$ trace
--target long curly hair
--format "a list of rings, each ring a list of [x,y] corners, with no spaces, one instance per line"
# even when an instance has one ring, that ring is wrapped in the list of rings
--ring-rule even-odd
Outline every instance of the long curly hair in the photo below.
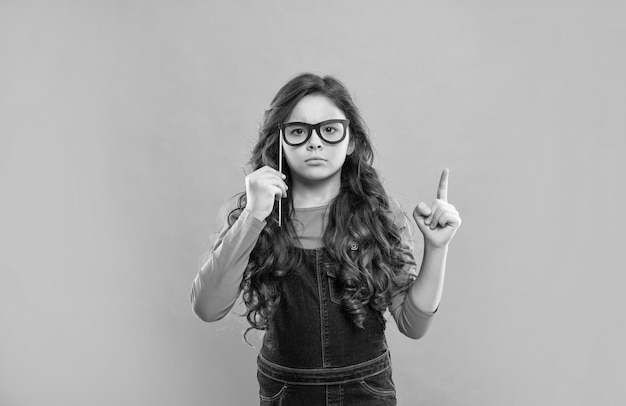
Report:
[[[389,199],[373,166],[373,151],[366,126],[345,85],[333,77],[304,73],[292,79],[280,89],[265,112],[258,138],[249,163],[254,171],[266,165],[278,169],[279,132],[278,125],[286,121],[298,102],[307,95],[320,94],[330,99],[350,119],[349,132],[355,150],[346,158],[342,168],[340,192],[329,204],[328,223],[323,236],[324,245],[330,256],[341,265],[336,279],[342,291],[342,306],[350,315],[356,328],[363,328],[368,306],[383,312],[390,303],[392,288],[406,290],[410,282],[405,266],[412,256],[402,245],[400,232],[390,208]],[[293,204],[290,195],[284,200],[282,214],[282,227],[279,228],[277,204],[269,216],[250,257],[242,279],[243,300],[247,308],[247,319],[253,329],[266,330],[281,299],[283,277],[304,262],[302,252],[297,249],[295,229],[291,220]],[[233,224],[246,206],[246,194],[242,192],[228,218],[229,226]],[[287,163],[282,161],[287,185],[291,188],[291,176]],[[359,250],[350,249],[355,242]]]

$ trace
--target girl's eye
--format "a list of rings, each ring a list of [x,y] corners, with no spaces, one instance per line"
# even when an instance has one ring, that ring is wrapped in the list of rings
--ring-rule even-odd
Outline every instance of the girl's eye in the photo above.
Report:
[[[303,130],[300,128],[296,128],[291,131],[291,134],[294,135],[298,136],[303,134]]]
[[[328,126],[330,127],[325,127],[323,131],[325,132],[323,133],[330,134],[331,134],[338,130],[337,129],[333,127]]]

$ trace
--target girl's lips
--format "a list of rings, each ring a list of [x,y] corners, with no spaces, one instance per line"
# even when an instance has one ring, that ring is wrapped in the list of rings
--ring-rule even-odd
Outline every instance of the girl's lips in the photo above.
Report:
[[[320,157],[312,157],[307,159],[306,158],[305,162],[320,161],[326,161],[326,160]]]

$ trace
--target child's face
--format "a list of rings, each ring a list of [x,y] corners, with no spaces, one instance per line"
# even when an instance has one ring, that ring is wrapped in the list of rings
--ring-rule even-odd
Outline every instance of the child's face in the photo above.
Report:
[[[294,181],[301,183],[307,183],[332,180],[340,182],[341,170],[347,155],[353,151],[348,128],[346,128],[346,136],[340,143],[330,144],[321,139],[317,131],[313,130],[311,136],[303,145],[291,146],[282,139],[284,155]],[[298,102],[286,122],[302,122],[310,124],[314,124],[333,119],[346,119],[345,114],[326,96],[314,94],[304,97]]]

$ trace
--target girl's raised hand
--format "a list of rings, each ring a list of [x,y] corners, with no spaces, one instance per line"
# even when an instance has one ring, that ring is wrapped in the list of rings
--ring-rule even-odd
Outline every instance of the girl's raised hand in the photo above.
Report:
[[[454,206],[447,202],[447,194],[449,170],[445,168],[441,176],[437,194],[437,198],[430,207],[421,201],[413,212],[413,216],[418,226],[424,237],[425,244],[436,247],[443,247],[447,246],[462,222],[459,213]]]
[[[272,211],[275,200],[279,200],[287,196],[287,186],[284,180],[286,176],[278,171],[268,166],[264,166],[249,174],[245,177],[246,191],[246,209],[253,215],[260,220],[264,221]]]

